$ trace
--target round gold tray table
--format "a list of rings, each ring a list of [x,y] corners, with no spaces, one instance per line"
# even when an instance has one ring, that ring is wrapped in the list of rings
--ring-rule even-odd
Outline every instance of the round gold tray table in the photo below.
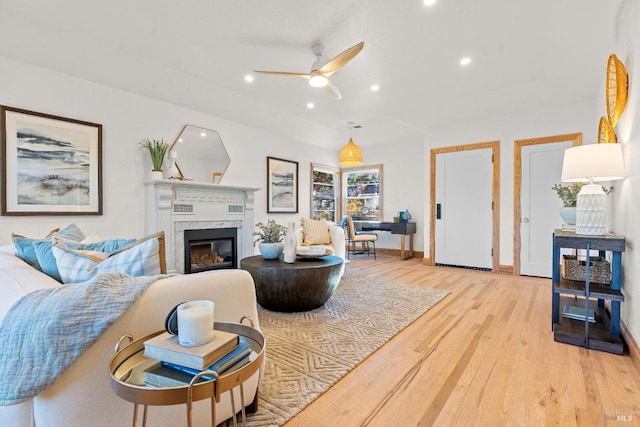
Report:
[[[178,387],[153,387],[144,385],[144,370],[157,363],[157,360],[144,357],[144,342],[149,339],[164,332],[160,330],[135,340],[129,335],[123,336],[116,345],[115,353],[109,363],[109,370],[112,388],[115,393],[124,400],[134,403],[133,426],[137,424],[138,404],[144,405],[142,426],[146,426],[147,410],[148,405],[163,405],[186,404],[188,426],[192,425],[191,412],[193,402],[209,398],[211,402],[211,423],[215,427],[215,402],[219,402],[221,393],[229,392],[233,413],[237,415],[233,390],[236,386],[240,388],[242,424],[246,426],[246,416],[243,383],[260,369],[264,357],[265,345],[265,339],[262,333],[256,329],[241,323],[225,322],[215,322],[214,329],[238,334],[241,341],[249,342],[252,350],[257,354],[254,360],[236,370],[219,375],[214,372],[206,370],[195,376],[189,385]],[[197,382],[204,375],[214,376],[215,380]],[[132,340],[125,347],[120,348],[126,339]],[[234,414],[232,423],[237,427],[237,420]],[[249,318],[245,316],[241,321]]]

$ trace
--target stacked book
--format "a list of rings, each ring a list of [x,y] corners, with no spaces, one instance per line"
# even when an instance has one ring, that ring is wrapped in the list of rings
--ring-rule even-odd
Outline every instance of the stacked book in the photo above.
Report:
[[[188,385],[194,376],[204,370],[210,370],[220,375],[238,369],[253,360],[257,354],[250,349],[250,344],[242,339],[239,335],[224,331],[216,330],[212,341],[197,347],[184,347],[179,344],[177,336],[165,332],[144,342],[144,356],[160,361],[144,371],[144,377],[145,385],[156,387],[178,387]],[[204,375],[200,381],[205,381],[213,379],[212,375]]]

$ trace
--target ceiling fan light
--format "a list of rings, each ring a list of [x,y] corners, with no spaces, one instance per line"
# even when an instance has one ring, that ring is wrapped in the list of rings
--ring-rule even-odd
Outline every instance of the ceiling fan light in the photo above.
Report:
[[[340,150],[339,157],[339,164],[343,166],[352,166],[359,165],[363,163],[363,156],[362,149],[357,145],[353,141],[351,137],[347,144]]]
[[[328,84],[328,80],[327,77],[317,72],[313,72],[310,77],[309,80],[309,84],[314,87],[324,87]]]

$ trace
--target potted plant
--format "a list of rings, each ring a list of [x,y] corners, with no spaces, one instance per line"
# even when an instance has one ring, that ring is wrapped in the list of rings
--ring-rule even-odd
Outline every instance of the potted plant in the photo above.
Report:
[[[561,200],[563,205],[560,214],[567,225],[576,225],[576,215],[577,197],[582,187],[582,183],[572,183],[568,185],[556,184],[551,188],[557,192],[557,194]],[[603,190],[608,196],[613,190],[613,186],[608,189],[603,186]]]
[[[152,170],[152,176],[156,179],[160,179],[163,177],[162,172],[162,165],[166,154],[169,147],[169,144],[162,139],[144,139],[139,142],[140,148],[148,150],[151,160],[153,169]]]
[[[284,248],[283,239],[286,233],[287,229],[286,227],[278,224],[273,219],[269,219],[266,224],[261,222],[257,223],[256,226],[259,229],[252,234],[257,237],[254,241],[254,245],[259,242],[259,249],[264,259],[278,259],[282,253]]]

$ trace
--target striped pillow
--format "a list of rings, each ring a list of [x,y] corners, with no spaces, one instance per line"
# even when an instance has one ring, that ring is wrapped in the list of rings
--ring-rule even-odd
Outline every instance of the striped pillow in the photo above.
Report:
[[[331,238],[327,222],[324,220],[314,220],[305,218],[301,218],[302,234],[302,246],[321,245],[331,245]]]
[[[64,283],[76,283],[86,281],[99,274],[109,272],[121,272],[133,276],[148,276],[166,273],[166,268],[164,254],[164,232],[160,232],[138,240],[111,253],[84,249],[76,249],[61,241],[55,241],[52,249],[61,278]]]

